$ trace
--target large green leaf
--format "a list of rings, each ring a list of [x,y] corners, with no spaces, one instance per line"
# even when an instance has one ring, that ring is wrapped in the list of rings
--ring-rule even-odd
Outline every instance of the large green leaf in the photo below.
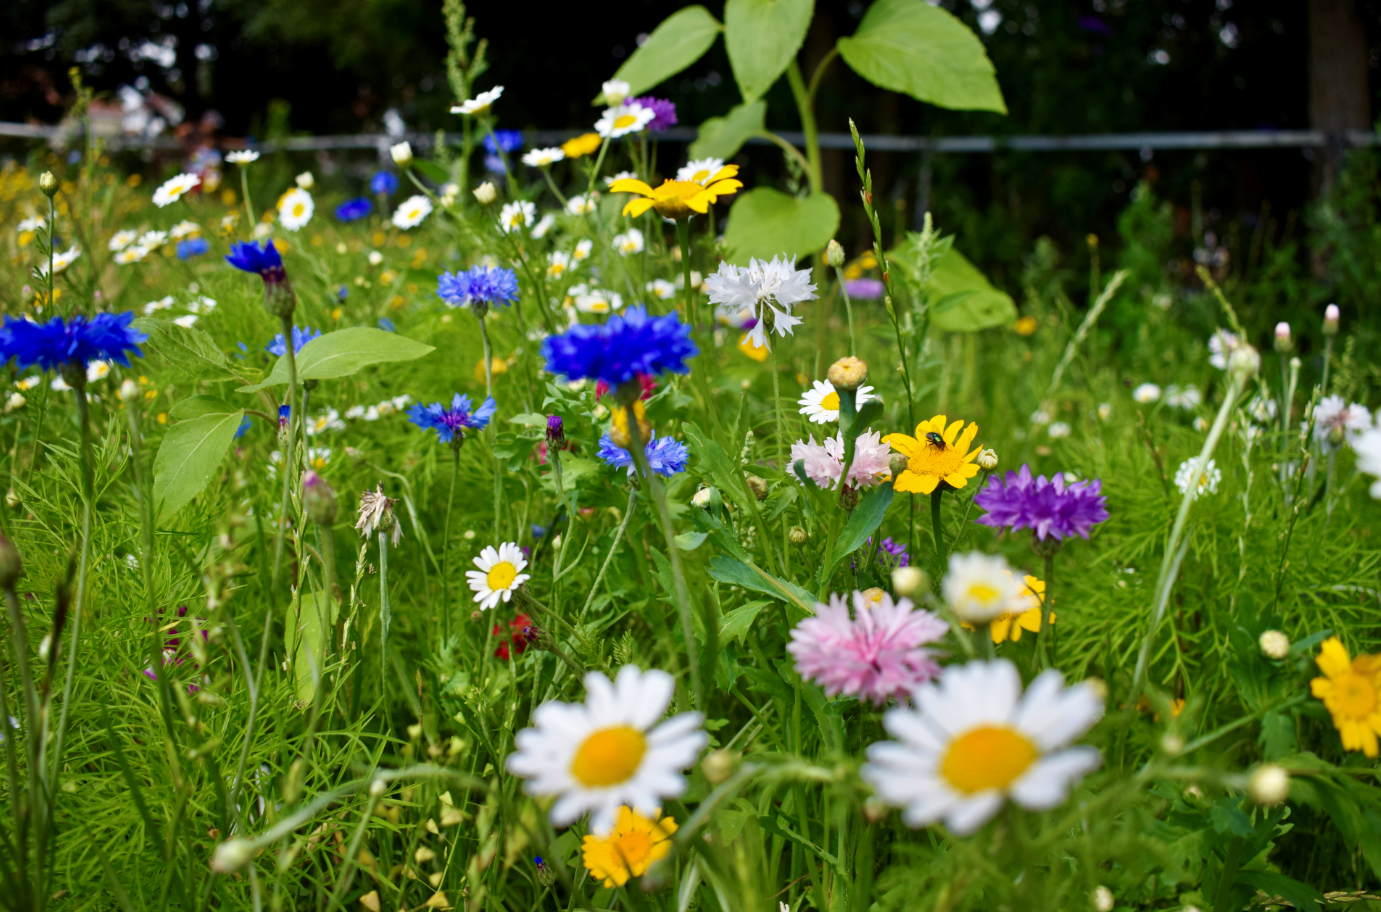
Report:
[[[725,37],[726,47],[736,81],[746,102],[756,101],[772,86],[795,57],[805,38],[813,13],[813,0],[727,0],[725,7]]]
[[[834,235],[839,223],[839,208],[831,196],[819,192],[804,198],[794,197],[770,187],[756,187],[738,197],[731,209],[725,239],[731,261],[745,266],[750,257],[767,258],[784,254],[789,257],[804,258],[822,249]]]
[[[984,275],[956,249],[952,247],[936,261],[927,290],[931,300],[938,305],[932,316],[932,326],[939,330],[953,332],[971,332],[996,326],[1010,325],[1015,322],[1017,315],[1015,305],[1010,296],[992,286]],[[964,292],[970,292],[966,297],[954,297]]]
[[[712,46],[722,26],[703,6],[694,5],[682,9],[665,19],[651,34],[646,42],[636,50],[615,74],[614,78],[629,82],[631,95],[640,95],[680,72],[695,62]]]
[[[355,327],[326,334],[307,343],[297,354],[298,380],[325,379],[346,376],[372,364],[415,360],[433,351],[433,347],[394,333],[367,327]],[[286,357],[279,359],[269,377],[261,383],[241,388],[239,392],[252,392],[271,386],[286,384],[289,380],[288,364]]]
[[[711,559],[708,572],[711,577],[723,583],[768,595],[798,609],[800,618],[814,614],[815,599],[810,593],[794,583],[779,578],[756,566],[725,555],[718,555]]]
[[[731,159],[751,136],[763,132],[765,128],[766,101],[758,100],[753,102],[735,106],[723,117],[708,118],[699,128],[697,139],[691,144],[688,155],[692,159],[707,158]]]
[[[1008,113],[993,68],[978,37],[953,15],[922,0],[878,0],[870,6],[854,36],[839,39],[838,50],[851,68],[874,84],[944,108],[967,110],[984,110]]]
[[[859,501],[840,534],[833,544],[828,565],[823,567],[819,579],[819,585],[825,586],[842,560],[863,545],[868,538],[874,534],[881,524],[894,497],[893,485],[884,483],[875,487]]]
[[[195,396],[180,402],[171,409],[171,416],[176,422],[166,434],[156,456],[154,467],[153,492],[154,502],[160,505],[159,519],[170,518],[202,491],[214,476],[233,440],[235,432],[244,416],[243,410],[212,396]]]
[[[226,357],[208,334],[195,326],[185,327],[169,320],[142,318],[134,320],[132,325],[149,336],[146,346],[149,350],[164,357],[171,365],[193,378],[203,380],[245,379],[231,365]]]

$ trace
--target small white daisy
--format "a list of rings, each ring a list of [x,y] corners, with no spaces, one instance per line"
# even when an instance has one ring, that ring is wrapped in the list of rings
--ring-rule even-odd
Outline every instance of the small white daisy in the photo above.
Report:
[[[366,413],[366,408],[362,404],[349,407],[344,414],[344,418],[351,420],[358,420],[363,418]]]
[[[999,555],[991,556],[976,552],[964,554],[951,554],[947,573],[944,578],[942,588],[944,598],[962,621],[975,626],[987,624],[1003,614],[1019,614],[1028,609],[1023,596],[1024,584],[1021,578],[1013,574],[1006,558]]]
[[[182,195],[195,188],[202,182],[198,175],[189,173],[182,173],[170,179],[161,185],[153,194],[152,201],[157,207],[162,208],[178,200]]]
[[[674,297],[677,289],[675,284],[665,279],[658,278],[646,283],[646,290],[660,300],[668,300]]]
[[[597,210],[597,198],[593,195],[578,194],[568,198],[565,208],[567,214],[576,216],[588,214]]]
[[[35,232],[45,227],[46,221],[43,219],[35,217],[22,220],[18,224],[16,228],[17,233],[22,234]]]
[[[74,246],[63,252],[54,254],[52,264],[54,275],[64,272],[81,254],[79,249]],[[44,260],[39,267],[40,274],[47,276],[49,264]]]
[[[573,267],[571,255],[560,251],[553,251],[546,256],[548,261],[547,272],[548,277],[555,279],[560,279],[566,276]]]
[[[236,150],[228,153],[225,157],[227,162],[238,165],[244,166],[258,160],[260,156],[259,152],[252,150]]]
[[[566,158],[564,151],[558,147],[549,147],[530,150],[522,156],[522,163],[532,167],[548,167]]]
[[[22,391],[27,391],[37,386],[41,381],[41,375],[31,375],[15,381],[15,387]]]
[[[507,234],[532,226],[535,216],[536,207],[532,202],[523,200],[506,203],[501,209],[499,222],[500,230]]]
[[[1068,423],[1061,421],[1056,421],[1050,425],[1047,431],[1049,435],[1052,439],[1061,439],[1069,436],[1071,432],[1071,427]]]
[[[141,261],[151,252],[150,249],[140,245],[133,245],[118,252],[114,257],[114,262],[118,265],[127,265]]]
[[[911,706],[893,708],[884,715],[884,727],[896,740],[870,744],[861,774],[883,802],[903,809],[902,820],[915,829],[941,821],[958,836],[973,834],[1000,810],[1006,799],[1030,810],[1049,810],[1066,801],[1070,788],[1102,762],[1098,750],[1090,746],[1068,746],[1096,723],[1103,713],[1103,702],[1087,682],[1065,688],[1063,675],[1052,668],[1037,676],[1023,696],[1019,672],[1009,660],[980,661],[949,667],[939,679],[916,688]]]
[[[724,166],[724,160],[716,158],[707,158],[703,159],[692,160],[678,170],[676,177],[677,181],[692,181],[706,185],[712,176],[719,172]]]
[[[644,235],[638,228],[631,228],[628,232],[616,235],[613,239],[614,246],[622,256],[634,255],[644,251]]]
[[[88,364],[86,374],[88,382],[94,382],[103,379],[109,375],[111,368],[111,364],[107,361],[98,359],[93,361]]]
[[[530,235],[535,239],[542,239],[555,224],[555,217],[552,213],[548,213],[543,216],[530,231]]]
[[[196,314],[202,314],[209,313],[217,307],[217,301],[207,296],[200,296],[188,302],[186,306],[189,312]]]
[[[602,85],[602,96],[604,103],[610,106],[619,106],[631,92],[631,85],[627,81],[616,79],[606,80]]]
[[[306,423],[305,432],[308,436],[314,436],[329,431],[345,430],[346,426],[339,413],[335,408],[327,408],[324,412]]]
[[[521,571],[526,568],[527,562],[517,544],[513,542],[505,542],[497,550],[492,546],[488,546],[472,561],[479,570],[467,571],[468,584],[475,594],[473,601],[478,603],[481,611],[496,607],[500,601],[507,603],[511,599],[513,591],[531,577]]]
[[[143,308],[144,315],[151,315],[159,311],[169,309],[174,305],[174,298],[170,295],[161,299],[147,303]]]
[[[1161,387],[1153,383],[1143,383],[1136,387],[1133,392],[1133,397],[1136,402],[1142,404],[1147,404],[1155,402],[1161,398],[1162,392]]]
[[[117,252],[123,250],[137,241],[138,236],[137,232],[130,230],[122,230],[115,233],[108,242],[108,250],[111,252]]]
[[[1209,459],[1205,469],[1199,473],[1194,497],[1216,493],[1223,474],[1213,459]],[[1176,473],[1174,482],[1182,495],[1188,494],[1195,474],[1198,457],[1192,457],[1181,464]]]
[[[397,207],[392,216],[392,222],[396,227],[406,230],[417,226],[433,211],[433,206],[430,200],[425,195],[413,195]]]
[[[200,316],[193,314],[190,314],[177,317],[173,321],[174,323],[185,328],[190,328],[198,322]]]
[[[149,251],[152,251],[164,245],[168,239],[168,233],[163,231],[152,230],[146,232],[137,239],[137,246],[142,247]]]
[[[641,671],[630,665],[622,667],[613,683],[600,672],[589,672],[584,679],[588,697],[582,705],[548,701],[532,712],[533,727],[522,730],[515,736],[516,751],[505,761],[509,772],[526,780],[524,790],[531,796],[557,798],[548,815],[553,826],[568,826],[590,811],[590,830],[600,836],[612,831],[619,807],[626,805],[644,816],[655,816],[667,798],[679,797],[687,790],[683,771],[692,765],[707,742],[701,713],[686,712],[660,722],[675,692],[674,678],[662,670]]]
[[[602,289],[594,289],[585,294],[574,295],[574,303],[577,310],[584,313],[606,314],[620,310],[623,305],[622,298],[618,293]]]
[[[504,86],[497,86],[492,89],[481,93],[451,108],[451,114],[481,115],[488,112],[492,105],[503,94]]]
[[[314,213],[314,200],[309,192],[299,187],[295,187],[283,194],[278,203],[279,220],[284,228],[291,231],[297,231],[306,225],[311,219]]]
[[[169,239],[175,241],[199,235],[201,231],[201,226],[196,223],[189,220],[183,220],[172,227],[169,232]]]
[[[595,130],[603,138],[618,138],[633,133],[642,131],[655,117],[655,111],[649,107],[645,107],[635,102],[629,102],[607,109],[595,124]]]
[[[1166,388],[1164,398],[1167,405],[1171,407],[1189,410],[1196,408],[1202,402],[1202,395],[1196,387],[1181,387],[1177,385],[1172,385]]]
[[[797,404],[801,406],[799,413],[806,416],[810,422],[822,425],[831,422],[837,422],[839,418],[840,398],[831,381],[827,379],[823,381],[814,381],[811,389],[804,391]],[[874,388],[870,386],[862,386],[855,393],[855,407],[859,408],[868,401],[876,397],[869,395]]]
[[[592,250],[593,241],[589,239],[584,239],[577,243],[572,254],[572,258],[573,264],[577,264],[589,257]]]
[[[1356,467],[1358,472],[1367,474],[1378,478],[1370,485],[1369,492],[1374,499],[1381,500],[1381,429],[1371,428],[1351,439],[1350,443],[1356,455]]]

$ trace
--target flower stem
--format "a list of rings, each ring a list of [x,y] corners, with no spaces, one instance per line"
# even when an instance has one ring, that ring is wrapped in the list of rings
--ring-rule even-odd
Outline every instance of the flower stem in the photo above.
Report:
[[[943,487],[937,487],[931,495],[931,516],[933,537],[936,555],[938,571],[942,576],[947,565],[947,556],[943,534],[942,511],[942,496],[944,492]]]
[[[448,638],[451,633],[451,620],[452,604],[449,592],[449,548],[451,521],[455,490],[459,466],[459,447],[453,447],[453,463],[443,530],[443,539],[441,544],[443,593],[444,604],[443,615],[444,635]]]
[[[846,306],[847,321],[849,333],[849,355],[856,355],[856,346],[851,303],[842,269],[836,268],[837,283]]]
[[[676,220],[677,235],[682,257],[683,280],[685,288],[686,320],[691,332],[691,336],[702,352],[707,352],[706,346],[699,344],[694,308],[695,293],[691,282],[691,253],[689,219]],[[718,411],[714,406],[712,394],[705,381],[703,373],[696,371],[691,371],[692,381],[702,401],[702,406],[707,413],[714,427],[715,433],[723,438],[724,430]]]
[[[1044,596],[1037,594],[1037,600],[1039,611],[1037,638],[1043,670],[1050,668],[1055,661],[1056,647],[1054,624],[1049,627],[1050,641],[1048,653],[1046,646],[1046,616],[1052,612],[1053,596],[1054,553],[1044,555],[1044,581],[1045,585]]]
[[[387,643],[391,617],[388,586],[387,533],[381,530],[378,534],[380,591],[381,651],[381,695],[386,694],[388,677],[387,666]]]
[[[635,511],[638,494],[637,487],[630,486],[630,495],[627,507],[621,520],[607,554],[595,579],[590,588],[587,599],[578,616],[578,620],[582,620],[594,599],[607,569],[617,551],[623,535]]]
[[[483,344],[484,370],[486,385],[486,393],[488,397],[492,397],[492,351],[485,321],[485,315],[476,310]]]
[[[47,244],[48,250],[48,268],[46,276],[47,292],[46,306],[55,310],[54,289],[55,278],[54,269],[54,262],[55,202],[54,197],[49,195],[49,211]]]
[[[274,564],[271,579],[271,590],[276,595],[281,572],[284,547],[284,538],[287,526],[291,484],[296,464],[296,449],[295,431],[299,416],[293,406],[298,384],[292,315],[282,317],[283,334],[285,342],[285,356],[287,360],[289,373],[288,401],[289,413],[286,444],[280,470],[284,473],[278,525],[276,536]]]
[[[240,171],[242,182],[242,194],[247,218],[246,233],[246,237],[252,237],[255,224],[255,218],[252,207],[247,178],[247,167],[241,164]]]
[[[1325,335],[1325,349],[1323,359],[1323,368],[1321,386],[1321,394],[1326,396],[1328,393],[1331,360],[1333,345],[1333,335]]]

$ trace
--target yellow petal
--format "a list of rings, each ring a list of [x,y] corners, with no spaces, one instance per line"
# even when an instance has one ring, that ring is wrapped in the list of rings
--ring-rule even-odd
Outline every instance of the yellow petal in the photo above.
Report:
[[[967,450],[978,433],[978,427],[976,423],[970,423],[960,437],[956,447],[961,450]],[[981,447],[975,450],[976,453],[981,451]]]
[[[956,489],[960,489],[966,486],[968,478],[962,474],[957,472],[944,477],[944,481],[952,487]]]
[[[924,421],[918,426],[916,436],[918,438],[923,438],[926,433],[933,431],[943,433],[947,420],[944,415],[936,415],[928,421]]]
[[[1010,616],[1001,616],[990,623],[990,632],[993,643],[999,644],[1007,640],[1010,631],[1013,641],[1020,638],[1020,629],[1014,629]]]
[[[1039,608],[1033,608],[1017,616],[1018,626],[1032,632],[1038,632],[1040,629],[1040,612]],[[1020,634],[1016,634],[1012,639],[1017,639]]]
[[[889,444],[895,450],[909,457],[914,455],[920,448],[919,440],[900,433],[895,433],[883,437],[881,442]]]
[[[624,178],[614,182],[609,188],[610,192],[622,193],[623,192],[640,194],[644,196],[652,196],[654,192],[650,185],[638,179]]]
[[[635,198],[625,205],[622,214],[626,216],[639,216],[653,206],[653,201],[645,198]]]
[[[730,179],[736,177],[740,167],[735,164],[730,164],[724,166],[711,177],[707,184],[708,185],[724,179]]]
[[[903,472],[896,480],[894,484],[894,491],[928,494],[934,490],[938,483],[938,479],[933,476],[923,476],[908,470]]]
[[[1327,678],[1321,677],[1311,679],[1311,692],[1314,697],[1321,699],[1325,699],[1332,693],[1334,685],[1332,681]]]
[[[706,185],[706,192],[713,194],[721,194],[726,195],[731,194],[743,186],[742,182],[735,180],[720,180],[718,181],[713,181]]]
[[[948,446],[953,446],[958,433],[964,426],[964,421],[957,419],[945,428],[942,434],[943,438]]]
[[[1320,653],[1316,659],[1318,666],[1328,677],[1333,678],[1349,673],[1351,669],[1351,662],[1347,651],[1338,637],[1329,637],[1322,645]]]

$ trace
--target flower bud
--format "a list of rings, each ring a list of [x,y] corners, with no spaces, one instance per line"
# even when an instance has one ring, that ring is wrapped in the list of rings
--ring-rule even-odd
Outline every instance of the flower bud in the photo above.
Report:
[[[1115,899],[1111,891],[1106,886],[1100,885],[1093,892],[1091,898],[1092,904],[1096,912],[1111,912],[1115,905]]]
[[[602,93],[606,104],[611,107],[616,107],[622,104],[632,89],[628,82],[621,80],[614,79],[603,82]]]
[[[27,400],[21,393],[15,392],[8,396],[4,409],[6,414],[25,408]]]
[[[8,538],[0,534],[0,589],[12,590],[22,574],[22,560],[18,550]]]
[[[976,460],[980,468],[990,472],[996,469],[999,463],[999,459],[993,448],[984,448]]]
[[[1185,750],[1185,744],[1183,738],[1177,734],[1173,733],[1167,733],[1161,740],[1161,749],[1167,755],[1172,757],[1180,755]]]
[[[386,782],[381,778],[377,778],[370,785],[369,793],[372,797],[377,798],[382,797],[386,790]]]
[[[253,854],[253,849],[249,841],[242,838],[233,838],[218,845],[211,861],[211,868],[218,873],[232,873],[237,871],[250,861]]]
[[[308,470],[303,477],[303,502],[308,516],[319,525],[331,527],[336,518],[338,510],[336,495],[328,483],[318,473]]]
[[[1103,679],[1098,677],[1090,677],[1081,682],[1092,690],[1101,703],[1106,704],[1111,696],[1109,687]]]
[[[55,194],[58,188],[58,181],[51,171],[45,171],[40,177],[38,181],[39,188],[45,195],[51,199]]]
[[[497,191],[493,183],[489,181],[485,181],[475,188],[473,195],[480,204],[487,205],[493,203],[497,196]]]
[[[899,476],[909,467],[909,458],[903,454],[896,453],[891,456],[889,460],[889,466],[891,473],[894,478]]]
[[[869,797],[865,802],[863,808],[863,814],[866,820],[870,823],[879,823],[887,817],[890,811],[889,806],[875,795]]]
[[[305,190],[309,190],[313,188],[314,184],[314,175],[309,171],[296,175],[295,182],[298,187]]]
[[[404,168],[413,162],[413,151],[409,142],[405,141],[390,147],[390,154],[394,163]]]
[[[565,440],[563,419],[558,415],[553,414],[547,417],[546,432],[546,440],[549,446],[554,446],[559,447],[564,444]]]
[[[1285,801],[1290,792],[1290,776],[1287,770],[1277,764],[1263,764],[1252,773],[1249,782],[1248,791],[1252,799],[1257,803],[1264,806],[1273,806]]]
[[[716,488],[710,486],[701,488],[692,496],[692,505],[699,508],[704,509],[718,506],[723,502]]]
[[[376,267],[380,265],[384,262],[384,256],[378,251],[377,250],[369,252],[367,259],[370,266]]]
[[[1269,658],[1277,660],[1283,660],[1288,656],[1291,643],[1288,637],[1281,631],[1272,629],[1262,633],[1259,638],[1259,646],[1263,654]]]
[[[837,240],[831,239],[826,248],[825,258],[828,265],[837,269],[843,266],[845,259],[845,254],[844,250]]]
[[[1276,351],[1283,354],[1290,351],[1292,347],[1291,329],[1288,322],[1281,321],[1276,324],[1275,331],[1275,337],[1274,346]]]
[[[828,369],[827,377],[838,392],[853,392],[868,379],[868,368],[865,362],[853,356],[846,356],[833,363]]]
[[[708,754],[702,762],[702,771],[710,783],[717,786],[728,780],[738,768],[739,757],[727,749],[719,749]]]
[[[1244,342],[1234,347],[1228,359],[1228,367],[1230,372],[1240,380],[1244,382],[1254,376],[1259,371],[1261,362],[1260,355],[1253,346]]]
[[[17,509],[21,506],[22,501],[15,489],[11,486],[6,493],[6,503],[8,508],[12,510]]]
[[[119,389],[119,397],[122,402],[129,404],[138,401],[141,397],[140,391],[137,383],[130,379],[126,378],[122,383]]]
[[[1339,329],[1340,311],[1336,304],[1328,304],[1325,310],[1323,325],[1323,333],[1330,336],[1336,335]]]
[[[765,500],[768,494],[768,483],[762,478],[753,475],[749,475],[744,477],[748,487],[759,502]]]
[[[792,544],[799,545],[804,544],[809,538],[807,531],[802,527],[797,525],[791,527],[788,533],[789,540]]]
[[[926,584],[926,575],[920,568],[912,566],[897,567],[892,572],[892,584],[894,593],[900,597],[908,597],[922,590]]]

